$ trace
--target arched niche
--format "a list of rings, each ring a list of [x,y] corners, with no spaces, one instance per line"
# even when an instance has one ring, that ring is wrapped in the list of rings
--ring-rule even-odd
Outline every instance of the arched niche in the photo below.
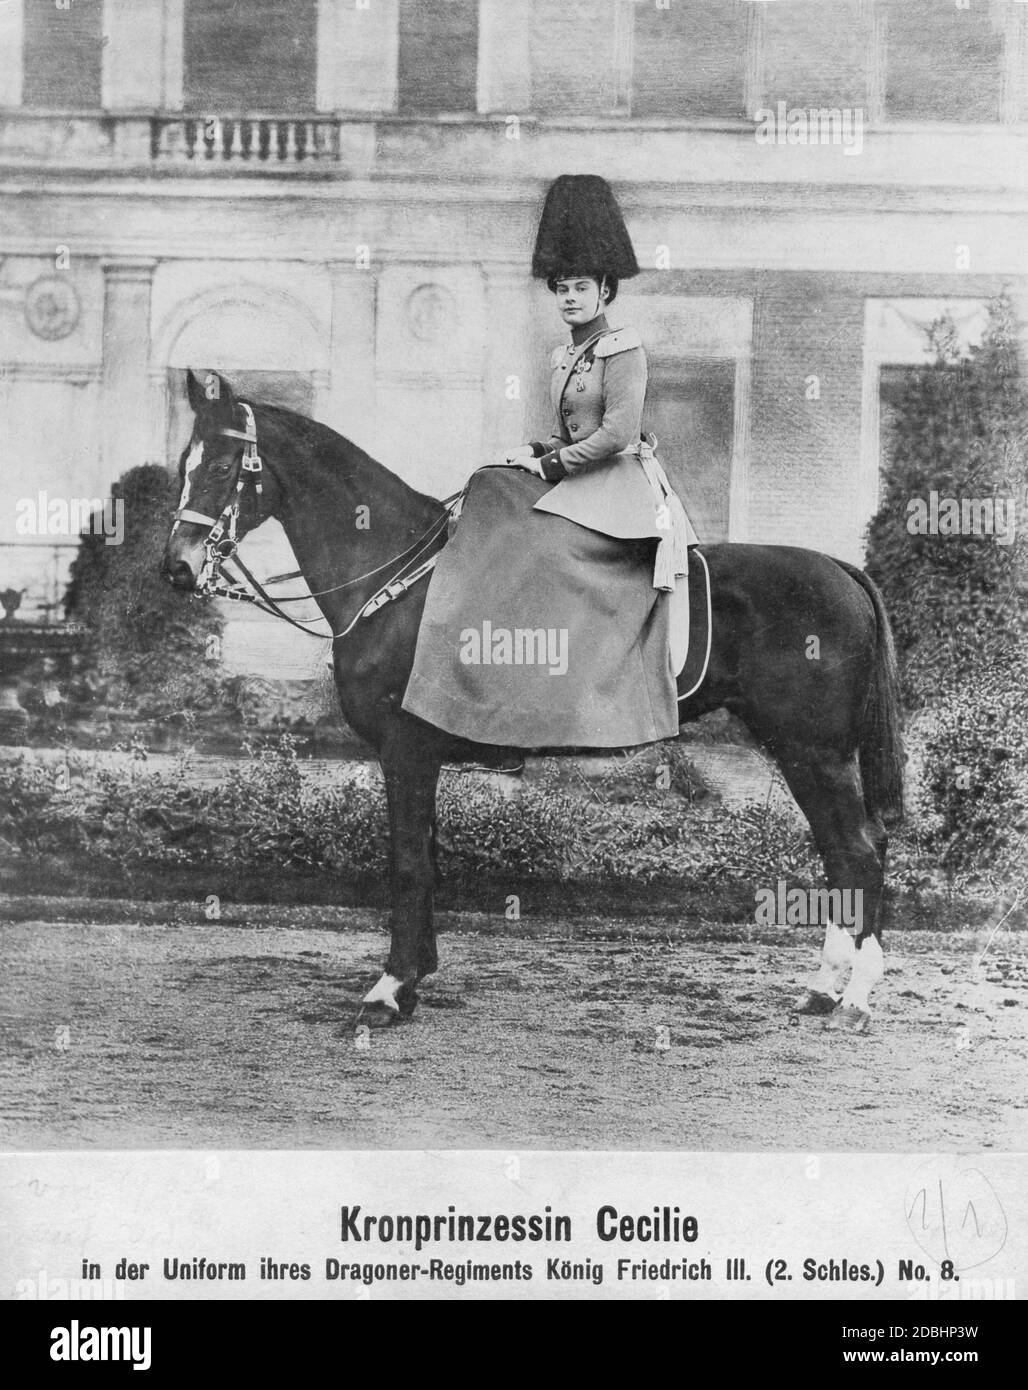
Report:
[[[185,369],[219,371],[243,396],[315,416],[318,398],[329,380],[330,330],[307,303],[284,290],[243,280],[204,290],[174,304],[155,329],[152,380],[156,434],[163,457],[173,469],[192,429],[192,415],[185,393]],[[247,606],[230,605],[222,656],[229,670],[274,679],[309,679],[324,656],[320,644]],[[245,540],[243,554],[258,576],[293,570],[297,564],[280,525],[271,519]]]

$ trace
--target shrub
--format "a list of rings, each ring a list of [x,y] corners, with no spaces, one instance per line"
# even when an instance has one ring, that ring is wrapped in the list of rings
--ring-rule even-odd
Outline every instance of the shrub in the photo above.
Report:
[[[223,822],[232,827],[236,850],[245,863],[257,868],[272,864],[330,870],[349,880],[385,872],[388,865],[387,845],[388,829],[385,799],[381,790],[350,786],[328,788],[306,787],[293,740],[284,735],[276,745],[262,748],[238,770],[232,772],[217,798]]]
[[[538,879],[563,879],[569,875],[586,816],[586,805],[578,798],[543,788],[526,787],[517,797],[507,798],[493,788],[465,776],[443,780],[437,804],[442,863],[469,870],[489,870]]]
[[[926,712],[914,730],[911,750],[920,772],[914,807],[925,845],[937,853],[940,866],[948,871],[991,867],[1024,879],[1028,814],[1028,644],[1023,644],[985,662],[959,685],[952,688],[946,701]]]
[[[86,799],[79,789],[65,785],[58,780],[53,769],[21,759],[0,761],[0,838],[12,849],[40,853],[77,851],[88,847],[89,839],[85,818]]]
[[[936,361],[912,373],[901,397],[883,471],[883,500],[868,529],[867,571],[881,589],[892,621],[908,710],[919,708],[936,700],[940,687],[974,676],[984,650],[999,652],[1028,632],[1025,537],[1005,545],[988,536],[911,534],[909,504],[936,491],[940,498],[1022,500],[1028,478],[1028,386],[1017,323],[1009,296],[999,296],[992,304],[982,344],[961,353],[952,321],[935,324],[928,339]]]
[[[1023,846],[1028,748],[1028,708],[1023,687],[1028,666],[1028,595],[1025,536],[1005,545],[988,536],[911,534],[907,526],[908,503],[936,491],[940,497],[1014,499],[1015,507],[1025,495],[1028,452],[1028,383],[1011,299],[1001,295],[991,305],[982,345],[961,353],[952,322],[936,324],[930,337],[936,362],[912,374],[900,403],[885,470],[883,503],[868,532],[868,570],[882,588],[893,623],[908,708],[920,712],[911,731],[910,752],[921,777],[912,798],[918,861],[933,853],[940,868],[950,874],[990,868],[1014,871]],[[920,862],[910,872],[924,875]]]
[[[224,621],[216,603],[185,599],[160,576],[160,563],[177,497],[177,483],[162,466],[146,465],[129,470],[112,488],[112,497],[124,507],[124,537],[121,545],[107,545],[100,528],[82,534],[64,600],[65,616],[84,625],[88,634],[82,661],[83,683],[101,691],[107,702],[156,716],[188,709],[215,707],[221,701],[221,679],[217,667],[207,660],[208,638],[221,636]]]
[[[60,791],[49,768],[22,762],[0,764],[0,835],[12,846],[34,852],[88,852],[133,874],[149,865],[183,865],[258,872],[273,868],[330,871],[351,884],[382,876],[388,869],[388,821],[382,788],[309,786],[290,738],[273,747],[260,748],[218,787],[197,785],[187,762],[181,761],[170,775],[153,774],[138,763],[97,773],[91,784]],[[777,876],[813,877],[817,871],[807,838],[789,819],[757,809],[706,813],[675,794],[657,804],[615,803],[583,798],[546,784],[524,787],[512,798],[476,778],[454,775],[442,778],[438,806],[438,841],[443,875],[470,883],[514,875],[535,881],[712,883],[773,881]]]

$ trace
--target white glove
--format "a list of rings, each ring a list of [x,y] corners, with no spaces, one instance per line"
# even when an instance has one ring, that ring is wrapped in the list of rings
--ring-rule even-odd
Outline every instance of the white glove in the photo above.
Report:
[[[505,451],[499,458],[498,463],[502,466],[513,466],[522,468],[541,476],[541,470],[539,466],[539,461],[534,455],[531,445],[526,444],[515,447]]]

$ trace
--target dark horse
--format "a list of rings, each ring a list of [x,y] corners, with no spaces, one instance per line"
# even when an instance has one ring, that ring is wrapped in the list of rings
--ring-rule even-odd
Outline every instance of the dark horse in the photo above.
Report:
[[[383,975],[363,1001],[359,1020],[372,1024],[393,1022],[414,1011],[418,981],[438,968],[433,918],[435,797],[442,764],[488,761],[489,751],[432,727],[401,710],[428,586],[423,580],[367,618],[356,617],[388,580],[446,544],[446,510],[440,501],[416,492],[357,447],[328,428],[284,409],[240,403],[225,380],[209,374],[205,387],[190,373],[188,389],[196,424],[181,459],[182,503],[164,555],[164,574],[181,590],[204,589],[212,571],[210,533],[216,521],[228,531],[228,546],[272,515],[280,520],[306,581],[334,634],[334,675],[345,719],[378,750],[387,792],[392,854],[391,944]],[[682,724],[721,707],[735,713],[772,754],[813,832],[831,890],[855,891],[862,908],[856,941],[837,918],[828,919],[820,972],[795,1008],[803,1012],[832,1014],[831,1023],[863,1030],[869,1018],[869,992],[884,974],[879,926],[888,824],[901,815],[902,769],[895,659],[889,624],[877,589],[858,568],[802,548],[717,543],[702,548],[710,573],[713,634],[708,674],[696,693],[680,703]],[[258,443],[246,442],[251,420]]]

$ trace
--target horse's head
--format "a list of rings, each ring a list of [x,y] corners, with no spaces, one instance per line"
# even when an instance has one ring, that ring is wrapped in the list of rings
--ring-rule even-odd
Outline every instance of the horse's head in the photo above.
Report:
[[[193,433],[179,460],[179,471],[182,488],[177,516],[163,556],[163,574],[177,587],[191,592],[211,576],[214,556],[226,557],[241,539],[275,511],[277,488],[262,459],[264,440],[257,440],[252,407],[237,399],[229,383],[215,373],[207,373],[202,381],[191,371],[187,373],[188,398],[195,415]]]

